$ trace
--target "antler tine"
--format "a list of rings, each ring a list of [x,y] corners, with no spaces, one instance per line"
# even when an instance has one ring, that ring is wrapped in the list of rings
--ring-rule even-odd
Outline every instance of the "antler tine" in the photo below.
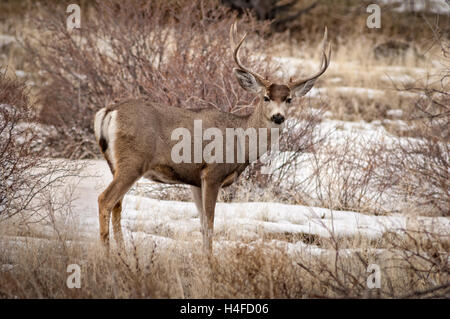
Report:
[[[325,27],[324,36],[322,42],[322,58],[319,71],[313,75],[306,78],[299,79],[295,81],[291,81],[289,85],[291,88],[302,84],[308,81],[316,79],[324,73],[328,67],[330,63],[331,55],[331,43],[328,43],[328,50],[327,49],[326,51],[327,43],[327,27]]]
[[[241,63],[238,54],[241,46],[245,40],[247,36],[247,32],[244,35],[237,45],[236,47],[235,42],[235,37],[237,34],[237,22],[234,22],[230,29],[230,41],[232,50],[234,47],[233,57],[235,62],[238,66],[241,69],[253,75],[258,81],[266,86],[270,86],[270,82],[263,78],[262,76],[246,67]]]

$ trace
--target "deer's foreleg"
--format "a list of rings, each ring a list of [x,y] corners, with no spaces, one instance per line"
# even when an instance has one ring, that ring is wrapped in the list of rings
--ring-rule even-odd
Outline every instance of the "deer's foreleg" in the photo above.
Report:
[[[204,246],[204,248],[209,256],[212,254],[212,241],[214,225],[214,216],[216,203],[218,194],[220,187],[220,183],[210,181],[206,178],[202,178],[201,191],[202,206],[203,210],[201,213],[201,224]]]
[[[197,210],[199,213],[200,218],[203,218],[203,209],[202,194],[201,187],[191,186],[191,188],[195,205],[196,205]]]

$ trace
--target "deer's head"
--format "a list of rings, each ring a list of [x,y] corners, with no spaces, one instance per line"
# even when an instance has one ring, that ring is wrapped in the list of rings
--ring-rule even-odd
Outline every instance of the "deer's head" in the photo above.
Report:
[[[304,96],[314,85],[316,80],[325,72],[329,65],[331,54],[331,45],[328,45],[328,55],[326,51],[327,41],[327,29],[325,28],[323,41],[322,58],[321,66],[319,71],[313,75],[308,77],[296,80],[290,80],[288,84],[277,84],[269,81],[258,74],[243,66],[238,57],[239,50],[246,37],[246,33],[236,46],[234,39],[237,33],[236,22],[231,26],[230,33],[230,41],[234,51],[233,56],[238,68],[234,68],[234,72],[241,87],[246,90],[260,95],[260,105],[266,119],[278,125],[284,122],[288,109],[294,98]]]

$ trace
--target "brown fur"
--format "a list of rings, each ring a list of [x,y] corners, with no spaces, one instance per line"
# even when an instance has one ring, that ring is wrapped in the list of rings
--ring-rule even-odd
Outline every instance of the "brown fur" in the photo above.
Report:
[[[268,95],[271,100],[278,102],[284,102],[288,96],[289,97],[291,95],[291,91],[288,86],[284,85],[275,84],[271,84],[268,89]]]

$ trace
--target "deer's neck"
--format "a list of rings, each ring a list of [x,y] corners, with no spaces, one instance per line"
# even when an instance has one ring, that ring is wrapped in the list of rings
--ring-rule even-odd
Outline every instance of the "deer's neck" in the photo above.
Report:
[[[241,127],[246,130],[253,127],[256,131],[258,142],[258,158],[266,152],[272,149],[272,146],[276,143],[278,143],[278,138],[281,133],[281,126],[276,124],[271,121],[267,120],[262,110],[262,106],[258,104],[255,108],[253,112],[249,117],[245,119]],[[260,153],[259,147],[261,144],[261,140],[265,140],[265,143],[262,144],[267,146],[263,149]],[[272,129],[278,129],[278,134],[271,134],[273,133]]]
[[[261,106],[258,104],[255,108],[251,115],[244,121],[243,126],[244,129],[250,128],[254,128],[258,130],[258,128],[266,128],[267,126],[267,122],[263,113],[261,110]]]

